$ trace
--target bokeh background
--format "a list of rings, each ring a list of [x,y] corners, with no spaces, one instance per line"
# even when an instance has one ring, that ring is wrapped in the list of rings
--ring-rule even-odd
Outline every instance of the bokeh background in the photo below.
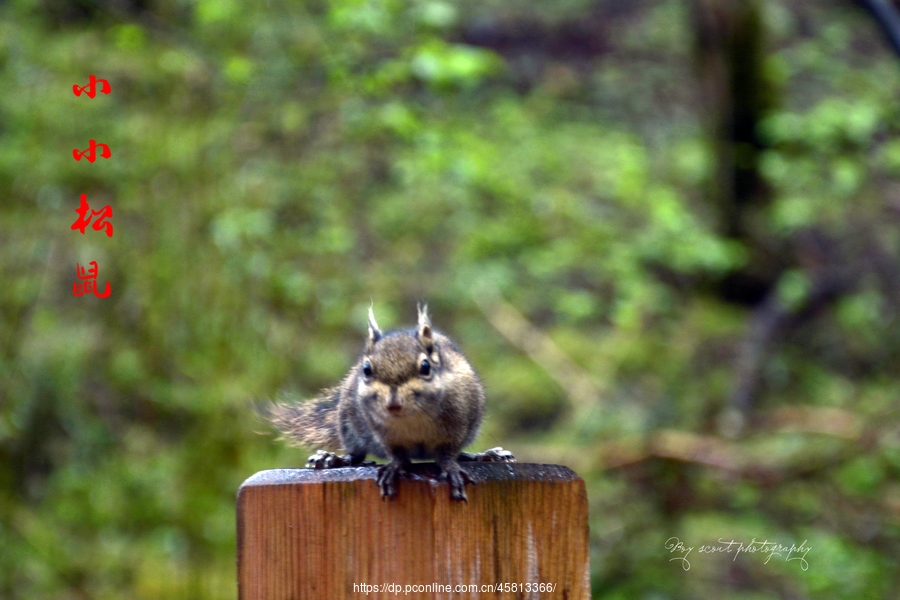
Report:
[[[361,349],[370,301],[383,329],[412,325],[417,301],[428,301],[435,326],[453,336],[482,375],[490,404],[478,449],[503,444],[523,460],[568,464],[587,480],[591,514],[593,596],[604,599],[899,598],[900,579],[900,64],[873,9],[897,10],[888,0],[543,0],[307,0],[6,0],[0,8],[0,597],[10,599],[235,599],[235,493],[242,480],[262,469],[302,465],[308,452],[277,444],[252,414],[251,403],[285,393],[307,397],[341,377]],[[698,547],[721,539],[806,544],[808,569],[784,557],[699,555]],[[95,209],[112,206],[114,235],[70,230],[81,192]],[[108,299],[74,296],[75,266],[95,260],[113,292]],[[93,74],[111,81],[112,95],[77,99],[70,89]],[[92,138],[110,145],[114,157],[89,164],[70,156]],[[688,572],[664,546],[672,536],[695,548]]]

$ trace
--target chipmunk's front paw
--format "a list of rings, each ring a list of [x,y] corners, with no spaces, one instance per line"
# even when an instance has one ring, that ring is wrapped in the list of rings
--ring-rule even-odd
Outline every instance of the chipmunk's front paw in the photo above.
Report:
[[[480,453],[474,454],[472,460],[480,462],[516,462],[515,456],[510,452],[505,450],[501,447],[496,447]]]
[[[340,456],[334,453],[320,450],[307,459],[306,468],[323,469],[351,466],[350,456]]]
[[[457,463],[453,462],[443,466],[440,478],[449,482],[450,490],[450,495],[452,499],[467,502],[467,496],[465,490],[465,485],[471,482],[468,472]]]
[[[397,479],[401,476],[406,474],[403,463],[399,461],[394,460],[378,468],[376,481],[381,491],[382,499],[393,499],[397,494]]]

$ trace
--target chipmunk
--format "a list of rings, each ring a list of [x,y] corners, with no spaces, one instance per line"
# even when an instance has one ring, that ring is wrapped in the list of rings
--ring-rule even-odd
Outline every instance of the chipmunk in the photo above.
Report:
[[[321,448],[307,461],[307,466],[318,469],[362,465],[367,454],[391,460],[378,468],[377,481],[383,500],[397,495],[397,478],[407,474],[405,468],[412,459],[434,459],[441,472],[440,479],[449,481],[451,498],[467,502],[465,484],[471,481],[459,461],[514,462],[514,455],[498,447],[476,454],[460,452],[476,437],[484,414],[485,396],[484,389],[472,366],[449,338],[432,329],[426,307],[419,307],[417,329],[381,332],[370,307],[368,318],[368,336],[362,356],[338,385],[324,390],[313,400],[301,404],[271,403],[266,410],[268,419],[281,433],[283,438],[295,444]]]

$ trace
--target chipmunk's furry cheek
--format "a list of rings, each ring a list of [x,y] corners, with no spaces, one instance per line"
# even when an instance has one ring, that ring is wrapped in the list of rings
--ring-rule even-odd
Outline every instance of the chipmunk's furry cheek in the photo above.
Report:
[[[379,391],[372,386],[367,384],[361,383],[357,392],[360,406],[368,413],[378,412],[381,404]]]
[[[376,399],[384,397],[389,393],[390,387],[377,380],[370,380],[360,379],[357,388],[357,396],[363,399],[367,402],[371,402],[373,398]]]

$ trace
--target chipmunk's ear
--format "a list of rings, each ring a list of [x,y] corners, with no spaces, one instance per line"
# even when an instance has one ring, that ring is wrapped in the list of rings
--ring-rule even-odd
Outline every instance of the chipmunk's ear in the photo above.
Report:
[[[382,333],[375,320],[374,314],[372,306],[370,306],[368,314],[368,345],[372,346],[382,338]]]
[[[418,315],[418,326],[417,335],[420,341],[430,350],[433,346],[433,338],[430,320],[427,309],[427,304],[425,305],[417,305]]]

